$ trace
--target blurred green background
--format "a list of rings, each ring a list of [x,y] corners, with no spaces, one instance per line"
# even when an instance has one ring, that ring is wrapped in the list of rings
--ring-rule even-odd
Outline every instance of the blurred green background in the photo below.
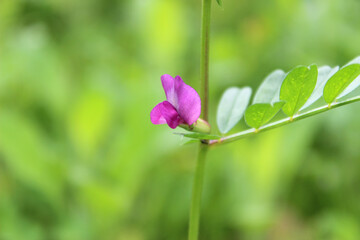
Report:
[[[187,223],[197,144],[181,146],[181,139],[166,126],[155,126],[150,123],[149,113],[156,104],[165,99],[160,80],[162,74],[180,75],[189,84],[199,91],[200,23],[201,1],[181,0],[0,0],[0,240],[98,240],[182,240],[187,238]],[[360,239],[360,147],[360,104],[353,104],[298,123],[211,150],[208,158],[201,216],[201,239],[213,240],[230,239],[326,239],[335,240]],[[223,8],[218,7],[214,0],[212,14],[210,89],[211,122],[217,134],[215,119],[216,107],[222,93],[227,87],[249,85],[255,90],[266,75],[278,67],[287,71],[299,64],[342,65],[360,54],[360,0],[240,0],[224,0]]]

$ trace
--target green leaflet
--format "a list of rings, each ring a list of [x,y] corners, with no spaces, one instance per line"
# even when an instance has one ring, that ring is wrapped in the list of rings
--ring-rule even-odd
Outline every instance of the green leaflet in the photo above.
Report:
[[[325,101],[329,104],[330,104],[335,101],[338,96],[350,85],[353,80],[355,80],[360,73],[360,64],[352,64],[342,68],[331,77],[328,81],[324,88],[324,92],[323,93]]]
[[[253,100],[253,104],[246,110],[245,115],[245,120],[248,125],[257,129],[272,119],[279,111],[284,104],[284,102],[279,102],[280,89],[283,81],[286,76],[285,72],[281,70],[275,70],[267,76],[263,82],[258,89]]]
[[[283,81],[286,75],[285,71],[279,70],[275,70],[267,76],[258,89],[255,95],[253,100],[253,104],[258,103],[271,103],[278,102],[279,100],[280,89]]]
[[[219,6],[222,6],[222,0],[216,0]]]
[[[220,101],[217,112],[217,121],[218,127],[221,133],[226,133],[232,129],[241,119],[248,105],[251,95],[251,88],[247,87],[242,88],[232,87],[224,92]]]
[[[285,101],[285,103],[282,109],[285,114],[291,117],[295,115],[306,102],[311,95],[315,87],[317,79],[318,71],[316,65],[311,65],[310,69],[305,66],[301,66],[294,69],[290,72],[288,74],[284,80],[280,92],[280,100]]]
[[[339,99],[349,94],[354,91],[354,90],[360,86],[360,76],[359,76],[349,84],[346,88],[337,98]],[[360,64],[360,55],[345,65],[346,66],[357,63],[358,64]]]
[[[256,129],[257,129],[265,124],[269,121],[279,112],[281,108],[284,104],[284,102],[277,102],[273,104],[273,105],[269,103],[260,103],[252,105],[246,110],[245,115],[245,120],[247,124],[248,125]]]

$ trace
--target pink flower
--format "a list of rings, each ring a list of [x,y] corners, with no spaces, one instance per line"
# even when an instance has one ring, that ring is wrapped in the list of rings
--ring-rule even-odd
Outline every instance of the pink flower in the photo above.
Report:
[[[150,114],[151,122],[154,124],[168,124],[169,127],[173,129],[177,127],[178,125],[183,124],[191,125],[197,121],[200,116],[201,110],[201,100],[197,92],[191,87],[183,82],[180,76],[175,76],[175,80],[171,75],[162,75],[161,77],[162,85],[164,89],[166,95],[167,101],[164,101],[156,105],[152,110]]]

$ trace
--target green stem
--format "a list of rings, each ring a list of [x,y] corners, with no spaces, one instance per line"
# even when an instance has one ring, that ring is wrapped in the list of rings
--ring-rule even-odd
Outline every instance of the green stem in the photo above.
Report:
[[[310,117],[314,115],[334,109],[339,107],[345,105],[355,102],[360,101],[360,97],[355,97],[345,101],[332,103],[331,105],[326,105],[298,115],[280,120],[263,126],[258,129],[253,128],[224,137],[217,140],[212,140],[208,141],[209,146],[210,145],[216,145],[233,142],[234,141],[247,137],[266,131],[286,125],[296,121]]]
[[[189,232],[188,239],[191,240],[198,240],[199,224],[200,214],[201,198],[204,178],[204,174],[206,157],[208,146],[204,144],[200,144],[195,174],[193,185],[192,197],[190,214],[189,227]]]
[[[209,87],[208,83],[209,75],[209,52],[210,26],[211,4],[211,0],[202,0],[202,15],[201,38],[201,51],[200,72],[201,88],[202,110],[202,118],[206,121],[208,121],[208,105]]]
[[[208,105],[209,87],[208,83],[209,77],[209,50],[210,26],[211,4],[211,0],[202,0],[202,14],[201,37],[201,48],[200,71],[201,90],[200,93],[201,97],[202,117],[208,123]],[[193,186],[191,206],[190,212],[189,227],[189,231],[188,240],[196,240],[198,239],[200,212],[202,189],[204,178],[204,173],[206,157],[208,146],[201,143],[199,147],[199,152],[196,167]]]

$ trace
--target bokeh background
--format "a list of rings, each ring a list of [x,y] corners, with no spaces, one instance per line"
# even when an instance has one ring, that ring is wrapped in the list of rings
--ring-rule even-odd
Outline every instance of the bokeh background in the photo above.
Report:
[[[191,188],[197,145],[181,145],[182,140],[166,126],[155,126],[150,123],[149,114],[153,106],[165,99],[160,80],[162,74],[180,75],[189,84],[199,91],[200,23],[201,1],[181,0],[0,0],[0,240],[139,240],[186,239]],[[201,239],[213,240],[258,239],[317,239],[336,240],[359,239],[360,233],[360,123],[360,104],[352,104],[288,126],[211,150],[208,158],[201,214]],[[215,115],[217,104],[223,91],[230,86],[250,86],[255,90],[267,74],[278,68],[288,71],[299,64],[342,65],[360,54],[360,0],[245,0],[239,1],[225,0],[222,8],[217,6],[214,0],[212,15],[210,89],[211,123],[216,134]]]

